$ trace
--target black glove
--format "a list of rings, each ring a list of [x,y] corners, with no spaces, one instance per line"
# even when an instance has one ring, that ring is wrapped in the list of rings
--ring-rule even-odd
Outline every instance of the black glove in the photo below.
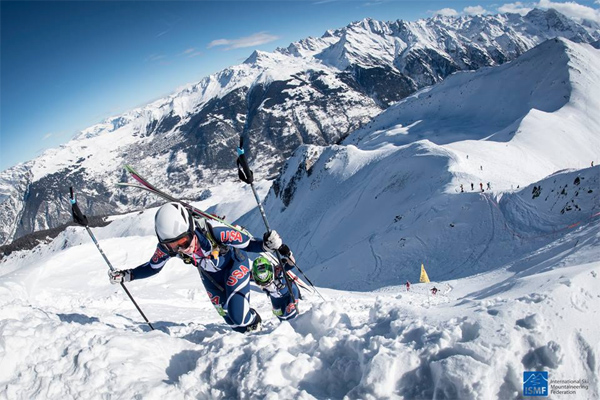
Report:
[[[280,248],[278,250],[281,256],[283,264],[284,263],[286,263],[292,266],[296,265],[295,264],[295,260],[293,254],[291,250],[286,244],[282,244]]]
[[[280,248],[278,250],[279,252],[282,256],[287,258],[288,256],[292,254],[291,250],[290,249],[286,244],[282,244]]]

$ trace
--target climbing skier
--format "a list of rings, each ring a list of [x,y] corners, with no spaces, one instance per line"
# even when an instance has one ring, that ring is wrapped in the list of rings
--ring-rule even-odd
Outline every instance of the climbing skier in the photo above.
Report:
[[[298,315],[297,310],[297,302],[300,297],[300,292],[295,282],[291,283],[293,294],[293,298],[290,294],[285,281],[284,273],[293,268],[294,260],[291,252],[285,244],[278,250],[287,256],[282,256],[282,261],[283,267],[274,256],[269,253],[262,253],[259,257],[254,260],[252,267],[252,277],[254,281],[268,296],[272,304],[273,312],[281,321],[295,318]]]
[[[410,289],[410,287],[411,285],[409,281],[406,281],[406,290],[409,291]]]
[[[252,238],[241,230],[236,230],[219,222],[193,218],[190,212],[179,203],[171,202],[160,207],[155,216],[155,231],[159,241],[151,260],[133,269],[113,271],[109,271],[109,279],[113,284],[147,278],[161,271],[167,260],[173,257],[181,258],[186,264],[192,264],[198,268],[205,288],[211,301],[218,312],[236,332],[248,332],[260,329],[261,317],[249,304],[250,263],[246,252],[259,253],[265,251],[272,251],[280,249],[289,257],[291,253],[288,247],[284,246],[278,233],[274,231],[265,233],[263,240]]]

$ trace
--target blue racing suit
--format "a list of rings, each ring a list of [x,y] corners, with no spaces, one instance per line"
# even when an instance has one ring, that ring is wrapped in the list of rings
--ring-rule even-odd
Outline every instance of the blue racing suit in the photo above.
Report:
[[[250,293],[250,262],[246,252],[258,253],[266,250],[263,246],[263,241],[250,236],[216,221],[198,221],[194,233],[198,239],[198,245],[195,253],[189,256],[171,252],[167,247],[159,243],[151,260],[131,270],[131,280],[142,279],[152,276],[160,272],[168,259],[175,256],[181,258],[187,263],[193,264],[200,270],[203,283],[211,301],[219,313],[232,328],[239,332],[245,332],[247,327],[253,323],[257,315],[256,311],[250,307],[249,299]]]

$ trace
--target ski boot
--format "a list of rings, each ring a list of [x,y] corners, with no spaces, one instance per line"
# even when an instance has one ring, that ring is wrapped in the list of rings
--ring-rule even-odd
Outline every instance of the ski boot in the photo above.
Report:
[[[255,318],[253,322],[249,325],[246,328],[245,333],[257,332],[261,330],[262,326],[261,325],[262,320],[259,314],[253,309],[251,310],[255,312]]]

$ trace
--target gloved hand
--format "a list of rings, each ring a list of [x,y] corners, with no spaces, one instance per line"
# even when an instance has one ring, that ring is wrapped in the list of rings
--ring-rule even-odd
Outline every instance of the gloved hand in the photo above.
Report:
[[[263,241],[265,249],[273,251],[277,250],[281,247],[283,243],[281,238],[278,233],[274,230],[267,232],[263,235]]]
[[[278,250],[281,256],[282,260],[282,262],[287,263],[291,265],[295,265],[295,260],[293,256],[293,252],[290,249],[286,244],[282,244]]]
[[[109,280],[111,284],[117,284],[123,282],[129,282],[131,279],[131,274],[130,270],[119,270],[115,271],[109,270],[108,272]]]

